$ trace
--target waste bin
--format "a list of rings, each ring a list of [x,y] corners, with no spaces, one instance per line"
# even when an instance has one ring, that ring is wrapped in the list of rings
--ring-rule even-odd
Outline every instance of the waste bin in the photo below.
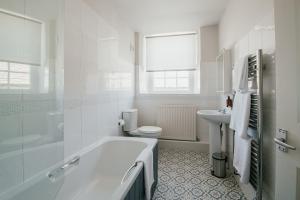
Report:
[[[226,160],[227,158],[225,154],[223,153],[213,153],[212,157],[213,159],[213,169],[212,174],[215,176],[219,178],[223,178],[226,177]]]

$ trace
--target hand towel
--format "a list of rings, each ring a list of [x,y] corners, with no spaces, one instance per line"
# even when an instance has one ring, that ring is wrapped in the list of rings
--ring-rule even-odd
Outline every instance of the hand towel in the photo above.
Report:
[[[233,89],[236,91],[247,91],[248,89],[248,64],[249,66],[248,60],[248,56],[244,56],[246,57],[240,59],[235,65],[233,75]]]
[[[151,188],[154,182],[153,162],[153,154],[152,149],[147,149],[147,148],[143,150],[143,151],[138,158],[139,159],[135,162],[143,162],[144,168],[145,186],[146,199],[149,200],[151,200]]]
[[[251,99],[251,92],[242,92],[238,91],[235,96],[231,115],[230,126],[231,129],[235,130],[237,135],[245,139],[248,139],[249,137],[247,133],[249,122],[250,113]]]
[[[242,138],[237,134],[235,134],[234,156],[233,161],[233,165],[235,169],[236,169],[240,176],[240,182],[245,184],[249,183],[250,172],[251,152],[251,140],[250,138],[246,139]]]

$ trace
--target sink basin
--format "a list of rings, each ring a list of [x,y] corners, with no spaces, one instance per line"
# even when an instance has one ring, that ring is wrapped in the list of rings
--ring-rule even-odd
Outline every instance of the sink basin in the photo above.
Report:
[[[209,122],[209,146],[210,160],[210,164],[212,164],[212,154],[215,153],[219,153],[223,150],[221,150],[222,143],[222,136],[220,128],[220,124],[222,123],[226,125],[227,126],[230,122],[231,114],[229,113],[224,113],[217,110],[201,110],[197,111],[198,115]],[[224,143],[223,143],[225,147],[227,145]],[[227,133],[223,133],[223,135],[225,134]],[[225,141],[227,140],[223,141],[224,142],[227,142]]]
[[[230,119],[231,115],[230,113],[224,113],[217,110],[200,110],[196,113],[199,115],[203,118],[212,122],[219,123],[224,123],[228,124],[230,123]]]

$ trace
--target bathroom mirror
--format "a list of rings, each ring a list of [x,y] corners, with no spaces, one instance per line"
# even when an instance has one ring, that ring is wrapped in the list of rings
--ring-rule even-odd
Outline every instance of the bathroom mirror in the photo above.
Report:
[[[11,188],[17,187],[21,190],[33,181],[41,180],[40,173],[64,158],[63,115],[63,19],[62,17],[63,1],[59,0],[0,0],[0,7],[0,124],[0,199],[2,199],[2,194],[9,192]],[[35,190],[41,192],[41,194],[31,194],[42,200],[42,188]],[[46,185],[39,184],[41,187]]]
[[[226,93],[231,93],[232,89],[231,88],[232,67],[231,66],[230,50],[223,49],[217,57],[216,59],[217,67],[216,73],[217,75],[217,93],[225,94]]]

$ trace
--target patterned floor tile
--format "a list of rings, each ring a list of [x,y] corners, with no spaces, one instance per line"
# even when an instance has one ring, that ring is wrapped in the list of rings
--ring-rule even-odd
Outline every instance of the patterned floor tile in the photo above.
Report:
[[[247,200],[235,180],[232,176],[224,179],[220,179],[211,175],[209,161],[208,153],[200,153],[184,151],[164,149],[159,149],[159,159],[158,163],[159,167],[158,174],[159,178],[157,188],[154,195],[153,200],[212,200],[216,199],[227,200]]]

